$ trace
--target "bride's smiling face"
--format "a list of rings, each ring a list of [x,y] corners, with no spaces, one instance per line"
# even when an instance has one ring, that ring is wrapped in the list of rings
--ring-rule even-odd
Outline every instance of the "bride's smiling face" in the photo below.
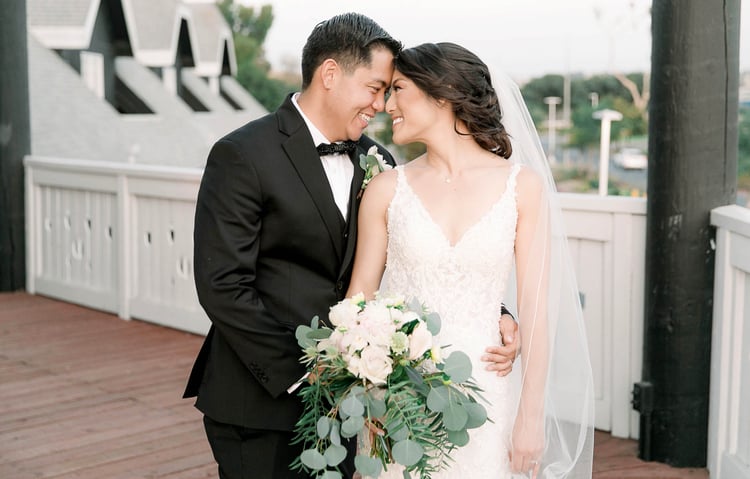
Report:
[[[415,142],[425,142],[433,131],[439,117],[438,113],[441,109],[440,102],[433,99],[415,85],[416,84],[397,70],[393,74],[390,96],[385,106],[386,111],[392,118],[392,127],[393,135],[392,139],[395,144],[405,144]]]

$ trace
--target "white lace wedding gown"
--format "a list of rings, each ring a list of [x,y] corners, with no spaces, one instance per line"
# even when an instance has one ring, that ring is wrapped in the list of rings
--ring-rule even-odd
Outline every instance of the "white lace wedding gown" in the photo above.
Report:
[[[452,453],[453,463],[449,470],[442,471],[432,478],[498,479],[511,477],[508,455],[508,447],[517,395],[511,379],[486,371],[481,358],[487,346],[499,343],[498,319],[514,254],[514,244],[517,219],[516,196],[516,178],[521,166],[513,165],[503,193],[487,212],[467,230],[455,245],[451,245],[439,225],[435,223],[419,198],[409,185],[403,166],[397,167],[398,175],[396,191],[388,210],[388,234],[387,263],[380,291],[399,293],[416,297],[441,316],[442,328],[439,337],[440,344],[451,344],[446,353],[456,349],[467,353],[472,361],[474,378],[485,391],[483,395],[491,404],[484,404],[492,421],[470,431],[470,443]],[[390,465],[380,478],[402,478],[401,467]],[[502,191],[504,185],[498,185],[498,192]]]

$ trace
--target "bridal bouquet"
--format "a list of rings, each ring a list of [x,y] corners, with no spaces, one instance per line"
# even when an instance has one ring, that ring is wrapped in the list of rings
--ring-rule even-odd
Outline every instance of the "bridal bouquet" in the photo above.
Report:
[[[471,378],[471,361],[465,353],[456,350],[443,359],[442,348],[433,340],[440,328],[440,318],[415,300],[406,301],[399,296],[379,296],[367,302],[361,294],[337,303],[330,309],[329,320],[334,329],[321,324],[316,316],[310,324],[297,327],[296,336],[303,351],[302,359],[311,375],[310,384],[300,390],[304,411],[297,424],[295,443],[303,443],[304,450],[292,465],[296,469],[303,469],[323,479],[341,479],[337,466],[346,459],[347,451],[341,439],[358,437],[358,452],[353,462],[361,476],[378,477],[384,467],[397,463],[404,466],[406,478],[412,472],[423,478],[447,465],[452,449],[468,444],[468,429],[479,427],[487,421],[486,409],[476,400],[481,390]]]

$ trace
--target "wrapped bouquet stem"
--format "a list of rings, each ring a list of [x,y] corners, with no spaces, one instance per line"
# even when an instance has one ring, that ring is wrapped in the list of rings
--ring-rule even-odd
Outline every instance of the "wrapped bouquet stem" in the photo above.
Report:
[[[297,425],[295,443],[303,443],[304,450],[292,466],[297,469],[303,469],[323,479],[337,479],[342,477],[337,467],[346,459],[347,451],[341,439],[360,438],[354,463],[361,476],[377,478],[385,468],[397,463],[404,467],[406,476],[412,473],[419,477],[428,476],[449,464],[452,449],[469,443],[468,429],[479,427],[488,420],[485,408],[479,401],[481,390],[471,378],[471,361],[465,353],[456,350],[444,357],[443,346],[436,344],[435,337],[440,329],[440,318],[415,299],[405,300],[402,296],[377,296],[368,302],[361,294],[341,301],[332,307],[328,318],[332,328],[322,324],[314,317],[310,326],[299,326],[295,334],[303,351],[302,360],[315,379],[300,390],[304,411]]]

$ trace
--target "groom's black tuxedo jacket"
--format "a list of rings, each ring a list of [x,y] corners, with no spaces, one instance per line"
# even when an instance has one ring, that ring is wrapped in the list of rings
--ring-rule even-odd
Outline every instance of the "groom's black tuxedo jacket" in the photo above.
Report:
[[[344,297],[350,278],[357,231],[358,194],[364,173],[358,165],[359,156],[376,143],[363,135],[352,158],[355,163],[347,220],[343,218],[334,201],[330,186],[308,129],[289,96],[279,109],[228,134],[214,145],[208,157],[197,200],[194,233],[194,273],[198,297],[212,324],[188,381],[185,397],[197,396],[196,407],[216,421],[259,429],[292,430],[302,411],[300,399],[286,390],[305,374],[299,360],[301,353],[295,337],[295,327],[308,323],[315,314],[326,319],[329,307]],[[392,164],[391,154],[378,145],[381,154]]]

